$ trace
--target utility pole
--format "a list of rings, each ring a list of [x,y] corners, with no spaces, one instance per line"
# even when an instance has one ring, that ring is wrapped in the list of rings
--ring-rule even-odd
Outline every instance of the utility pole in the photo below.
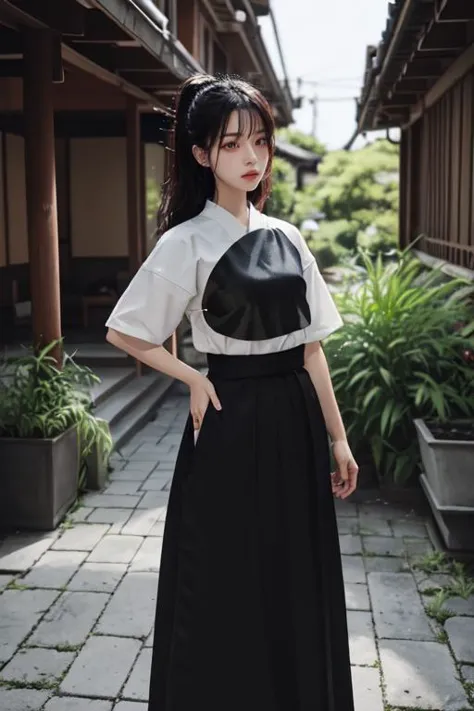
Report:
[[[311,135],[315,138],[317,138],[317,129],[318,107],[318,98],[316,93],[309,101],[312,106],[312,126]]]

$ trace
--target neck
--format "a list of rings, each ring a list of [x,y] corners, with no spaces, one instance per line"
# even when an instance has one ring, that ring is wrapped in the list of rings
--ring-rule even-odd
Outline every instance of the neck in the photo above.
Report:
[[[216,187],[216,191],[214,197],[214,202],[232,214],[246,227],[248,223],[248,206],[247,193],[233,189],[221,184]]]

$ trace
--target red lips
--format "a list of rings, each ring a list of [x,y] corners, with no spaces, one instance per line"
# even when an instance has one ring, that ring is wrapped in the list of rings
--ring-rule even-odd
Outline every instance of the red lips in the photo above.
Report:
[[[240,176],[243,178],[254,178],[259,176],[259,172],[257,171],[252,171]]]

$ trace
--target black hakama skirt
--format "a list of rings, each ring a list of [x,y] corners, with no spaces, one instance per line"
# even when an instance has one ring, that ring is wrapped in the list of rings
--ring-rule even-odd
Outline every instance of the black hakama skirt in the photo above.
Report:
[[[214,384],[223,409],[219,411],[209,404],[196,445],[190,417],[187,422],[178,456],[168,504],[159,580],[148,711],[353,711],[353,703],[344,592],[338,535],[330,478],[330,460],[327,433],[315,389],[304,366],[304,346],[274,354],[247,356],[208,356],[209,376]]]

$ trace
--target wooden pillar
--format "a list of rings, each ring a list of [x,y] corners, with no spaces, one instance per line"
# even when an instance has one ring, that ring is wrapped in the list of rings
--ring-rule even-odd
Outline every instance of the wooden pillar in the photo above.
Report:
[[[127,171],[127,202],[129,273],[132,278],[143,262],[143,251],[142,228],[143,224],[141,212],[144,202],[140,194],[143,183],[141,176],[141,169],[142,165],[141,156],[140,121],[140,117],[137,102],[129,96],[127,104],[126,117],[126,149]],[[136,360],[136,375],[141,375],[143,371],[142,363]]]
[[[60,291],[55,161],[53,92],[53,36],[48,30],[29,30],[24,31],[24,68],[23,91],[26,189],[29,256],[34,347],[39,348],[61,337]],[[58,348],[54,354],[59,364],[62,350]]]

